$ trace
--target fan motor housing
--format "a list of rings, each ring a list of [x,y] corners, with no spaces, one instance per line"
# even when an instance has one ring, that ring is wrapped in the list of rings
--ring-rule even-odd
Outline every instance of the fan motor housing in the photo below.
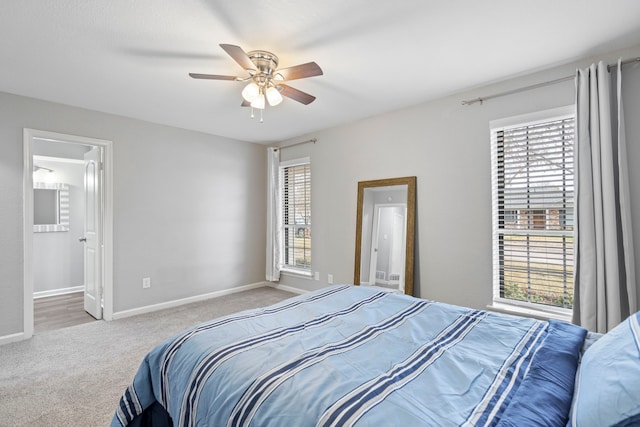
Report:
[[[259,73],[267,74],[268,75],[272,75],[274,70],[277,68],[279,60],[277,56],[270,52],[262,50],[255,50],[247,53],[247,55],[256,66]]]

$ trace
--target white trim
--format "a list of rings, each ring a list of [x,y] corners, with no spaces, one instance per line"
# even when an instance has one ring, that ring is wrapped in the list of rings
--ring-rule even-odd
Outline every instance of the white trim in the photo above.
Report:
[[[310,157],[301,157],[303,158],[299,158],[280,162],[279,165],[280,168],[290,167],[302,165],[311,164]]]
[[[498,302],[494,302],[486,307],[488,310],[496,312],[527,317],[530,317],[543,320],[547,320],[551,319],[560,320],[571,323],[572,316],[569,309],[566,314],[556,311],[547,311],[510,304]]]
[[[113,142],[108,140],[58,133],[27,128],[23,128],[23,135],[23,256],[24,260],[23,267],[24,297],[23,339],[30,339],[33,335],[34,322],[33,303],[33,210],[33,165],[32,142],[34,138],[61,142],[81,144],[101,147],[103,152],[103,168],[104,172],[103,187],[104,206],[103,229],[103,314],[103,320],[112,320],[113,306]]]
[[[313,274],[310,267],[307,271],[307,269],[295,268],[289,266],[287,267],[281,266],[280,270],[281,274],[297,277],[311,279],[313,278]]]
[[[180,299],[126,310],[112,313],[112,319],[115,320],[125,318],[137,315],[149,313],[165,309],[178,307],[187,304],[193,303],[245,291],[262,287],[268,286],[268,282],[259,282],[232,288]]]
[[[26,339],[24,333],[16,333],[14,334],[7,335],[3,336],[0,336],[0,346],[6,344],[8,344],[14,342],[22,341]]]
[[[21,339],[28,339],[33,336],[34,324],[33,291],[33,229],[34,217],[33,208],[34,204],[33,197],[33,158],[31,152],[33,134],[31,130],[25,128],[23,131],[23,289],[23,333],[14,335],[21,335]]]
[[[543,110],[516,116],[492,120],[490,124],[491,133],[497,130],[513,128],[545,122],[551,119],[561,119],[571,117],[575,117],[576,113],[576,109],[575,105],[569,105],[551,109]]]
[[[279,219],[281,222],[277,225],[283,234],[286,227],[283,220],[284,213],[282,211],[284,204],[284,194],[282,193],[283,183],[283,178],[284,170],[298,166],[307,166],[311,167],[311,162],[310,157],[303,157],[301,158],[293,159],[279,163],[278,170],[278,186],[280,191],[277,209],[279,209]],[[295,276],[313,278],[312,265],[310,265],[306,268],[297,267],[293,265],[286,264],[284,259],[285,253],[283,246],[280,250],[279,269],[280,273],[287,273]],[[308,229],[312,230],[312,224],[305,225]],[[311,188],[312,183],[310,178],[309,181],[309,185]],[[294,231],[296,224],[289,224],[288,226],[294,225]],[[312,190],[310,194],[314,194]],[[284,244],[281,240],[280,244]]]
[[[83,292],[85,286],[77,286],[73,287],[69,287],[43,291],[33,292],[33,299],[37,299],[47,297],[62,295],[79,292]]]
[[[37,155],[33,155],[33,160],[37,160],[62,163],[75,164],[83,165],[84,161],[80,159],[65,158],[49,156]],[[54,142],[58,142],[56,141],[51,141]]]
[[[507,299],[500,297],[500,280],[499,249],[498,236],[504,233],[505,229],[500,229],[498,216],[499,206],[498,195],[496,189],[496,184],[498,177],[498,165],[497,135],[499,131],[544,123],[548,121],[562,120],[576,117],[576,109],[575,104],[559,107],[490,121],[490,156],[491,160],[492,232],[492,304],[486,307],[492,310],[507,313],[545,319],[552,318],[562,320],[571,321],[570,309],[547,307],[543,304],[531,303]],[[510,233],[521,235],[535,235],[539,231],[533,230],[509,230]],[[571,235],[573,232],[545,230],[540,230],[540,233],[556,235]]]

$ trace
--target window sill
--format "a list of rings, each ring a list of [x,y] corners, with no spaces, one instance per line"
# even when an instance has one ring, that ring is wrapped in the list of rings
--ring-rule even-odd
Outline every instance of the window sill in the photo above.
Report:
[[[494,302],[486,306],[488,310],[501,313],[535,318],[542,320],[548,320],[552,319],[559,320],[571,323],[572,317],[571,313],[563,313],[540,310],[528,307],[499,302]]]
[[[287,275],[300,278],[312,279],[312,272],[310,271],[301,270],[293,269],[286,269],[282,268],[280,271],[281,274]]]

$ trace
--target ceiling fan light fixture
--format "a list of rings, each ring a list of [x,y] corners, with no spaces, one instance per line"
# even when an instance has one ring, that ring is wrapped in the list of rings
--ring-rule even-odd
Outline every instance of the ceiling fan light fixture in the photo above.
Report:
[[[253,81],[246,86],[245,87],[242,92],[242,97],[248,102],[252,103],[260,94],[260,89],[258,85],[254,82]]]
[[[266,93],[267,100],[270,106],[275,106],[281,103],[283,99],[282,95],[281,95],[279,90],[275,87],[271,86],[272,87],[267,88]]]
[[[225,75],[193,73],[189,73],[189,76],[195,79],[228,80],[248,83],[242,90],[241,94],[243,99],[241,106],[251,106],[251,117],[254,117],[253,109],[259,109],[262,123],[262,113],[268,103],[270,107],[279,105],[283,101],[283,97],[287,97],[308,106],[316,97],[282,83],[287,81],[322,75],[322,70],[314,61],[289,67],[278,70],[279,60],[275,54],[262,50],[255,50],[246,52],[239,46],[227,44],[220,44],[221,48],[239,65],[248,73],[248,77]]]
[[[251,101],[251,106],[252,108],[261,109],[261,110],[265,108],[265,98],[264,94],[260,93],[253,99],[255,100]]]

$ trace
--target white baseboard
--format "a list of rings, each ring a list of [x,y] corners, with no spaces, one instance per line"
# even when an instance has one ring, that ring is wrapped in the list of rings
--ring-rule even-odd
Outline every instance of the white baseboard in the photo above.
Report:
[[[116,312],[113,313],[112,320],[115,320],[156,311],[169,308],[172,308],[191,303],[207,300],[213,298],[262,287],[267,286],[268,282],[259,282],[242,286],[213,292],[177,300],[151,305],[141,307],[133,309]]]
[[[58,289],[43,291],[33,292],[33,298],[36,299],[46,297],[68,294],[78,292],[84,292],[84,286],[76,286],[74,287],[62,288]]]
[[[0,336],[0,345],[2,345],[14,342],[21,341],[25,339],[24,333],[20,332],[21,333],[17,333],[4,336]]]
[[[119,319],[152,312],[168,308],[178,307],[182,305],[206,300],[222,296],[267,286],[277,289],[297,294],[304,294],[310,291],[283,285],[276,284],[269,282],[259,282],[234,288],[222,290],[192,297],[185,298],[178,300],[131,309],[113,313],[113,320]],[[59,295],[83,290],[82,286],[78,287],[68,288],[62,289],[66,292],[61,292],[61,289],[55,290],[56,293],[49,293],[55,291],[46,291],[34,293],[34,298],[40,298],[46,296]],[[4,336],[0,336],[0,345],[25,340],[23,332]]]

